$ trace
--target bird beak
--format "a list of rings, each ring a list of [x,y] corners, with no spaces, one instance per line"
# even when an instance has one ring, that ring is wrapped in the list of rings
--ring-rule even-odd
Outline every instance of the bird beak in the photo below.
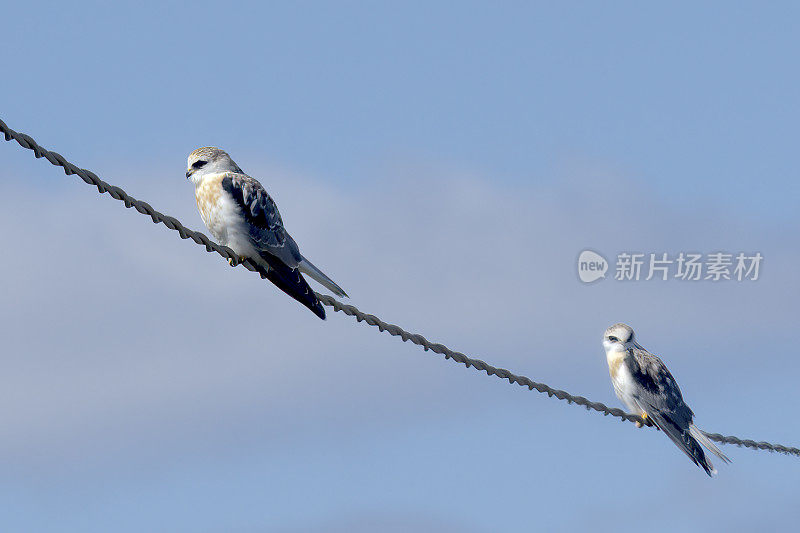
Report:
[[[187,169],[186,175],[187,180],[192,175],[193,171],[192,169],[188,170]]]

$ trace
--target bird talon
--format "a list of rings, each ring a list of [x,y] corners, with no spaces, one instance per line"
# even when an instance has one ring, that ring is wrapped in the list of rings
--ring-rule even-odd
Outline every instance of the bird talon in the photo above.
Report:
[[[237,266],[238,263],[237,262],[234,258],[229,258],[228,261],[231,267],[233,267]]]

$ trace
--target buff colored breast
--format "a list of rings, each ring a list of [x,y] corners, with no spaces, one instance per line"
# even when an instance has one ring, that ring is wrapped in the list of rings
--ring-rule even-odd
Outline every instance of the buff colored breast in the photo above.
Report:
[[[607,362],[609,367],[609,371],[611,378],[615,381],[620,378],[620,368],[624,361],[624,358],[626,354],[625,352],[612,352],[607,355]]]
[[[644,413],[638,406],[633,396],[634,391],[637,386],[630,372],[625,364],[625,359],[629,354],[624,351],[616,351],[607,354],[607,361],[613,387],[617,396],[628,408],[632,413],[639,414]]]
[[[241,208],[235,201],[232,196],[223,189],[221,182],[225,178],[226,173],[207,175],[196,185],[195,192],[199,212],[206,226],[214,238],[221,244],[229,247],[240,256],[258,260],[259,252],[255,247],[250,235],[251,228]]]
[[[225,245],[227,238],[226,224],[223,218],[222,207],[222,197],[223,191],[220,182],[225,174],[218,174],[206,177],[196,185],[195,190],[196,199],[199,212],[203,221],[216,240]]]

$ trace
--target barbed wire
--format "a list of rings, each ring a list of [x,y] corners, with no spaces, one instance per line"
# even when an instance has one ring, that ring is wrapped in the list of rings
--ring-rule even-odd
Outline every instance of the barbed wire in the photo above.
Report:
[[[341,312],[391,335],[401,337],[403,343],[407,341],[459,363],[515,384],[556,398],[618,419],[654,427],[650,421],[598,402],[593,402],[587,399],[513,373],[503,368],[497,368],[481,360],[471,358],[460,352],[454,351],[442,344],[431,342],[421,335],[409,332],[396,325],[385,322],[373,315],[362,312],[354,306],[342,303],[331,296],[315,293],[322,304],[332,308],[336,312]],[[140,213],[149,216],[154,223],[162,223],[168,228],[177,232],[182,239],[190,239],[199,245],[204,246],[207,252],[215,252],[228,260],[232,260],[234,265],[240,264],[249,270],[260,274],[263,279],[268,274],[258,265],[250,260],[239,257],[233,250],[212,241],[204,234],[187,228],[175,218],[158,212],[147,203],[131,196],[119,187],[108,184],[91,171],[77,167],[58,153],[42,148],[31,136],[12,130],[0,119],[0,128],[6,141],[14,140],[21,146],[32,151],[36,158],[45,158],[52,164],[63,168],[66,175],[77,175],[86,183],[97,188],[99,194],[107,193],[113,198],[123,202],[126,208],[133,208]],[[800,457],[800,449],[767,442],[761,442],[713,433],[705,433],[708,438],[716,442],[754,449],[771,451]]]

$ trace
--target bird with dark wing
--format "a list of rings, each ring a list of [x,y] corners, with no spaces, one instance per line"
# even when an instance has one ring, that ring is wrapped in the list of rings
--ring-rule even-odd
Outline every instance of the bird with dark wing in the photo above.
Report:
[[[302,274],[306,274],[336,295],[342,297],[348,296],[341,288],[300,253],[298,246],[286,230],[276,205],[262,185],[255,179],[244,173],[225,151],[211,146],[195,149],[188,157],[186,177],[194,183],[198,209],[203,221],[214,238],[221,244],[229,247],[241,257],[249,259],[265,269],[267,278],[287,294],[308,308],[320,318],[325,320],[325,311]]]
[[[684,401],[680,389],[672,375],[661,360],[638,344],[635,338],[633,329],[626,324],[618,323],[608,328],[604,334],[603,341],[612,382],[616,395],[627,406],[631,413],[641,416],[645,421],[649,421],[663,431],[690,459],[710,476],[717,472],[703,450],[701,444],[724,462],[731,462],[706,436],[693,422],[694,414]]]

